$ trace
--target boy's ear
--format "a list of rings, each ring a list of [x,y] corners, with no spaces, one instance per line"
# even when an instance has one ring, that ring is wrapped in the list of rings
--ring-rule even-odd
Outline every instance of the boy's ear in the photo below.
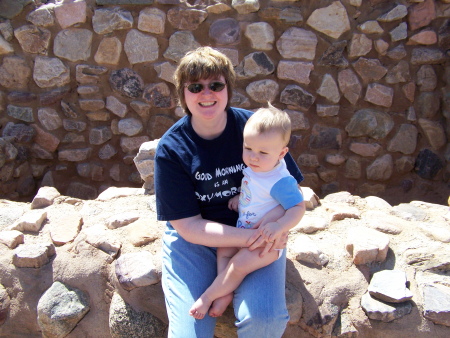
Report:
[[[280,153],[279,158],[281,160],[286,155],[289,150],[290,149],[286,146],[287,147],[284,147]]]

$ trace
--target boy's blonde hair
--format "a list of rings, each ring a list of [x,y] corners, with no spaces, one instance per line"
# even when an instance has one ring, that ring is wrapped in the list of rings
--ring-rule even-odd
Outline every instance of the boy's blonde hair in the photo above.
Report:
[[[180,105],[188,115],[192,115],[186,104],[184,93],[184,87],[187,82],[195,82],[204,79],[224,77],[228,92],[228,100],[226,109],[228,109],[232,98],[236,75],[231,61],[226,55],[210,47],[205,46],[189,52],[182,58],[174,74],[174,80]]]
[[[268,102],[268,107],[259,109],[247,120],[246,126],[253,128],[257,133],[275,132],[279,133],[283,140],[285,146],[287,146],[290,140],[291,132],[291,121],[289,115],[285,112],[281,110],[276,108],[269,103]]]

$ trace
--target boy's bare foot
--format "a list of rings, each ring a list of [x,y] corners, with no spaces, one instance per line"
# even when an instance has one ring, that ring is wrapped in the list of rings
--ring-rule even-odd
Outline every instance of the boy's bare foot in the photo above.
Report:
[[[222,315],[224,313],[228,306],[231,302],[233,298],[233,293],[231,293],[227,295],[219,298],[215,300],[212,304],[211,308],[209,311],[209,315],[212,317],[218,317]]]
[[[197,319],[203,319],[206,313],[210,307],[212,302],[206,297],[202,295],[193,305],[189,311],[189,314],[193,317]]]

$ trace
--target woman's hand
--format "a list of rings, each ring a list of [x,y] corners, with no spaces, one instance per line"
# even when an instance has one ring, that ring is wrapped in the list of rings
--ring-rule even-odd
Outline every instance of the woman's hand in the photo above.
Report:
[[[263,257],[267,253],[277,249],[282,249],[286,248],[287,243],[288,239],[288,232],[280,233],[276,240],[266,240],[257,230],[247,242],[249,251],[251,251],[255,249],[260,247],[264,247],[264,250],[260,253],[260,257]]]
[[[276,221],[283,216],[285,212],[284,208],[280,205],[267,212],[253,228],[258,230],[251,236],[247,242],[248,247],[250,251],[251,251],[259,247],[265,246],[264,250],[261,252],[260,257],[264,256],[268,252],[270,252],[276,249],[283,249],[286,247],[288,236],[287,232],[283,233],[279,232],[277,238],[269,239],[273,242],[269,242],[261,233],[259,229],[261,226],[262,230],[266,225]]]

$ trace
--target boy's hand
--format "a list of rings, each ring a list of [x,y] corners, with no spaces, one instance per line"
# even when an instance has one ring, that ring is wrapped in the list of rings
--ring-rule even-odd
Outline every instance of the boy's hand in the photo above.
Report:
[[[230,210],[234,210],[234,211],[238,212],[239,199],[239,195],[237,195],[233,197],[228,201],[228,207]]]
[[[263,225],[259,228],[259,231],[262,237],[268,242],[274,242],[278,240],[282,234],[282,232],[280,224],[276,222],[271,222]]]

